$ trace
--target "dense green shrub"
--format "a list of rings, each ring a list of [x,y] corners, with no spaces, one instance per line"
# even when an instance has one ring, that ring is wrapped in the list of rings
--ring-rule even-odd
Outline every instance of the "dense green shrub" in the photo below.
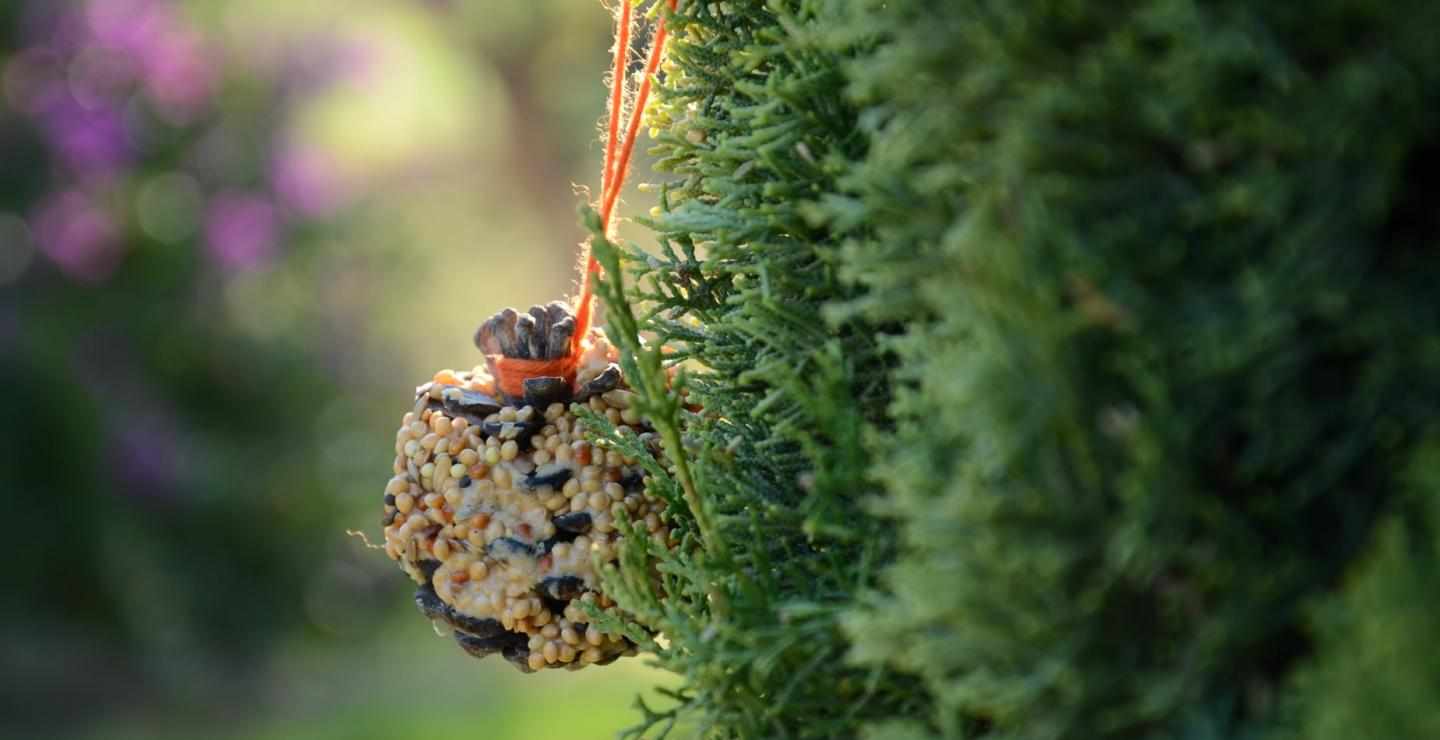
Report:
[[[856,624],[860,654],[926,675],[944,728],[966,715],[990,720],[997,736],[1241,736],[1269,719],[1293,669],[1312,652],[1301,608],[1337,583],[1401,488],[1397,476],[1430,426],[1436,407],[1435,303],[1420,277],[1436,267],[1434,219],[1424,206],[1426,149],[1436,144],[1434,46],[1405,30],[1424,16],[1338,5],[1299,13],[1246,2],[1205,8],[1185,3],[1142,3],[1102,13],[1040,3],[997,7],[915,8],[912,21],[898,17],[880,53],[851,67],[860,94],[893,112],[876,130],[877,142],[913,137],[947,145],[894,155],[881,144],[849,181],[862,204],[877,204],[876,237],[856,249],[882,259],[858,262],[857,275],[886,274],[886,261],[944,265],[897,290],[877,282],[870,298],[876,315],[905,317],[919,296],[932,319],[899,343],[903,380],[916,383],[897,403],[896,454],[883,472],[911,548],[889,579],[900,607],[867,608]],[[893,641],[928,634],[899,656],[887,655]],[[902,51],[920,39],[924,55]]]
[[[1440,606],[1436,577],[1434,420],[1440,399],[1439,207],[1431,156],[1440,146],[1440,7],[1429,3],[958,2],[683,3],[661,102],[652,112],[660,159],[659,257],[604,250],[629,284],[606,286],[612,321],[660,425],[673,425],[670,475],[656,479],[690,514],[691,550],[665,559],[663,593],[631,578],[624,604],[670,639],[660,662],[686,675],[681,710],[717,736],[1056,737],[1429,737],[1440,723],[1440,656],[1424,637]],[[635,341],[647,331],[686,365],[670,391],[660,379],[661,356]]]

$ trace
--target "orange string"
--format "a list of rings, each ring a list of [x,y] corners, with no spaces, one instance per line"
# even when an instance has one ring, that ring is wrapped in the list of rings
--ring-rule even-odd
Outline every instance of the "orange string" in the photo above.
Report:
[[[620,169],[613,188],[606,193],[601,212],[602,223],[607,224],[618,197],[629,166],[642,118],[641,114],[649,96],[652,78],[658,68],[667,34],[663,18],[658,23],[655,35],[655,42],[647,63],[644,77],[637,95],[635,109],[630,118],[617,165]]]
[[[621,0],[621,9],[617,24],[617,36],[612,75],[612,86],[609,110],[608,130],[601,182],[602,198],[611,185],[616,152],[619,139],[621,114],[623,110],[623,93],[628,63],[632,6],[629,0]]]
[[[573,354],[562,358],[546,360],[523,359],[501,356],[492,356],[497,387],[504,394],[513,398],[520,398],[524,396],[524,380],[546,376],[557,376],[563,378],[567,384],[574,383],[578,356]]]
[[[602,193],[600,215],[602,231],[608,238],[611,232],[611,217],[626,177],[651,87],[652,79],[658,69],[667,35],[664,16],[657,23],[652,46],[618,156],[614,150],[616,127],[621,111],[619,91],[624,78],[622,51],[617,51],[615,76],[616,84],[612,93],[610,117],[610,133],[602,177]],[[577,298],[576,317],[576,330],[571,340],[571,354],[578,357],[582,343],[588,334],[593,314],[594,276],[601,270],[598,261],[586,242],[587,257],[581,292]],[[621,0],[626,4],[622,16],[622,37],[628,47],[628,0]],[[678,0],[667,0],[670,10],[675,10]]]
[[[613,84],[609,104],[608,132],[601,181],[601,220],[603,233],[608,237],[610,233],[611,217],[627,174],[643,113],[650,91],[652,77],[658,69],[666,37],[663,16],[657,23],[654,39],[632,113],[624,132],[623,142],[620,136],[620,123],[624,109],[624,89],[629,56],[632,7],[630,0],[621,0],[622,6],[617,18],[616,47],[613,64]],[[587,241],[583,282],[576,306],[576,327],[567,356],[552,360],[528,360],[495,355],[488,356],[494,370],[497,384],[501,393],[517,398],[523,396],[525,379],[542,376],[560,376],[568,383],[574,383],[579,358],[592,321],[595,283],[600,267]],[[667,0],[670,10],[676,9],[677,0]]]

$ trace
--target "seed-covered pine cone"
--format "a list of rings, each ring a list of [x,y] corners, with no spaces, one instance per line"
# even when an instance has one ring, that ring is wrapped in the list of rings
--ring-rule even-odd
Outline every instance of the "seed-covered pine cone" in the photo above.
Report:
[[[572,669],[611,662],[636,650],[626,637],[596,629],[577,600],[612,610],[616,605],[601,590],[596,565],[615,561],[620,534],[614,525],[621,509],[663,546],[670,536],[660,517],[665,502],[645,492],[643,468],[614,450],[600,450],[583,439],[584,424],[572,411],[580,403],[658,448],[658,442],[635,412],[614,350],[597,330],[577,347],[572,341],[575,323],[567,305],[555,303],[522,313],[507,308],[484,323],[475,338],[488,363],[469,372],[441,371],[417,390],[415,407],[405,415],[396,437],[394,473],[384,492],[385,551],[420,585],[415,598],[422,613],[448,627],[464,650],[480,658],[497,652],[524,672],[562,666]],[[526,368],[564,367],[560,375],[516,377],[514,359]]]

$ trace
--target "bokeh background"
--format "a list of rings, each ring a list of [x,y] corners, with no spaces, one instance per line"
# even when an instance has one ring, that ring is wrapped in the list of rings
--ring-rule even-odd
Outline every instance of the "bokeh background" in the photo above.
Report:
[[[611,16],[593,0],[74,0],[3,0],[0,9],[0,486],[10,514],[0,604],[0,735],[7,737],[180,738],[606,737],[639,718],[632,697],[667,680],[638,659],[580,672],[521,676],[498,660],[475,662],[436,634],[410,603],[411,583],[347,529],[377,533],[381,488],[389,473],[394,429],[416,386],[437,369],[477,364],[469,336],[482,317],[503,306],[547,301],[569,293],[575,276],[578,188],[596,185]]]

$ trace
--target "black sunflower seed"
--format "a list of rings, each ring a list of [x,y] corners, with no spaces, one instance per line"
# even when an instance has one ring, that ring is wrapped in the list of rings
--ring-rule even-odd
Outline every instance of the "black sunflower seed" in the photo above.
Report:
[[[502,537],[493,541],[486,546],[487,554],[500,560],[509,560],[518,556],[533,556],[535,550],[529,545],[511,537]]]
[[[553,522],[558,531],[575,534],[585,534],[589,532],[592,526],[592,516],[587,512],[582,511],[564,514],[554,517]]]
[[[536,328],[534,318],[528,314],[518,314],[515,324],[515,340],[513,352],[506,355],[518,359],[530,359],[532,338]]]
[[[496,619],[474,617],[457,611],[452,608],[448,608],[448,617],[445,621],[457,630],[466,634],[479,638],[492,638],[506,634],[506,631],[501,623]]]
[[[630,468],[621,476],[620,484],[625,491],[630,492],[644,489],[644,471],[640,468]]]
[[[570,307],[567,303],[560,301],[552,301],[544,306],[550,325],[552,326],[566,318],[574,318]]]
[[[578,401],[584,401],[593,396],[602,394],[618,388],[622,376],[620,368],[617,364],[612,363],[597,376],[584,384],[574,398]]]
[[[576,329],[574,317],[566,316],[554,322],[550,329],[548,341],[550,353],[549,359],[557,359],[565,356],[569,353],[571,342]]]
[[[516,325],[518,318],[517,312],[512,308],[506,308],[495,315],[494,320],[493,334],[501,349],[500,354],[507,356],[515,356],[517,343],[516,338]]]
[[[492,317],[484,322],[477,330],[473,339],[475,345],[483,354],[490,355],[502,354],[502,348],[497,335],[497,317]]]
[[[525,655],[528,659],[527,639],[524,634],[502,631],[496,635],[485,637],[476,636],[459,631],[454,631],[453,636],[457,643],[471,655],[480,658],[487,657],[498,652],[503,654],[508,650],[520,649],[525,651]]]
[[[541,376],[525,379],[523,382],[525,403],[532,406],[538,411],[542,411],[552,403],[568,401],[571,394],[570,386],[562,377],[554,376]]]
[[[491,437],[495,437],[503,441],[513,439],[523,446],[526,441],[544,426],[543,418],[529,422],[512,422],[488,421],[482,422],[481,429],[484,434]]]
[[[555,576],[542,579],[538,586],[542,595],[552,600],[560,602],[568,602],[581,596],[585,590],[585,584],[581,578],[574,576]]]
[[[532,358],[537,359],[546,359],[548,355],[548,336],[550,325],[550,319],[545,307],[536,305],[529,308],[529,314],[532,318],[534,323],[529,342],[529,351]]]
[[[533,673],[534,669],[530,667],[528,662],[529,654],[528,644],[523,635],[516,633],[520,639],[518,643],[512,643],[505,646],[500,653],[510,663],[523,673]]]
[[[426,583],[416,590],[414,598],[416,604],[420,611],[428,618],[434,620],[445,620],[450,607],[443,602],[430,584]]]
[[[465,389],[458,389],[458,394],[455,390],[449,392],[443,402],[445,409],[453,414],[466,414],[468,419],[473,419],[477,416],[482,418],[497,412],[501,409],[503,404],[498,400],[486,394]]]
[[[494,639],[483,639],[472,637],[456,630],[453,635],[456,642],[471,656],[482,659],[498,652],[503,648],[504,643]]]
[[[441,599],[428,582],[417,589],[414,598],[418,608],[427,618],[444,622],[455,630],[477,638],[492,638],[507,633],[502,624],[494,619],[474,617],[457,611]]]
[[[518,482],[523,489],[534,490],[544,487],[549,487],[553,489],[557,489],[564,485],[572,476],[572,470],[568,467],[555,463],[551,463],[542,466],[535,470],[531,475],[521,478]]]

